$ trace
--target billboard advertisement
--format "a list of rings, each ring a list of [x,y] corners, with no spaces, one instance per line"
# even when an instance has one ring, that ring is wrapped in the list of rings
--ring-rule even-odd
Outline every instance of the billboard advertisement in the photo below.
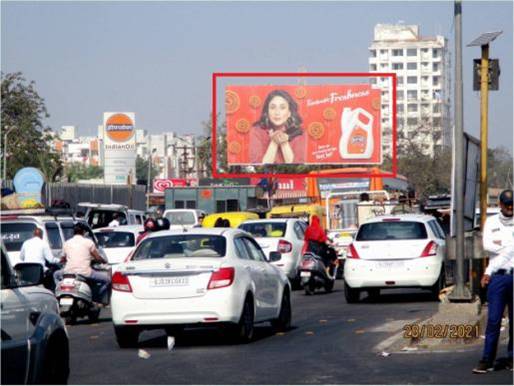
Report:
[[[189,187],[189,186],[193,187],[198,186],[198,180],[194,178],[167,178],[163,179],[153,179],[153,193],[164,193],[166,189],[170,188],[179,187]]]
[[[133,183],[135,183],[136,161],[135,114],[130,112],[108,112],[104,113],[103,122],[104,172],[104,182],[107,184],[126,184],[129,175],[131,174]]]
[[[227,131],[227,157],[229,165],[300,164],[345,164],[373,165],[382,163],[382,136],[380,122],[381,92],[367,84],[354,84],[350,85],[294,85],[272,86],[226,86],[225,100]]]

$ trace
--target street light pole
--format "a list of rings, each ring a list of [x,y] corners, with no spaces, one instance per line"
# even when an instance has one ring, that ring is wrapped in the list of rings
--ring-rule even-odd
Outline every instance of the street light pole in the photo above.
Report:
[[[151,137],[149,134],[149,144],[148,149],[149,153],[148,160],[147,184],[147,200],[146,205],[148,210],[149,207],[150,194],[151,186],[151,179],[152,159],[153,150],[151,144]]]
[[[454,5],[455,27],[455,113],[454,140],[454,169],[455,173],[453,190],[454,188],[455,222],[455,229],[456,241],[455,254],[456,258],[455,287],[449,297],[450,300],[457,301],[469,300],[471,295],[465,286],[464,268],[465,250],[464,227],[464,144],[463,117],[463,87],[462,64],[462,5],[460,0],[456,0]]]
[[[8,134],[16,127],[12,126],[5,132],[4,136],[4,140],[3,157],[3,167],[4,165],[3,174],[3,180],[5,184],[7,172],[7,142]]]

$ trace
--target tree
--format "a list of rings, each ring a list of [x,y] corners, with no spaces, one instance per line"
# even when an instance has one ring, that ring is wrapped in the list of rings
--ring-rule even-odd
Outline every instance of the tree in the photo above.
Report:
[[[77,162],[66,165],[64,169],[68,180],[68,182],[75,182],[79,180],[87,180],[92,179],[103,178],[104,174],[103,168],[99,166],[93,165],[87,166],[78,162]]]
[[[138,184],[140,183],[146,185],[147,185],[148,181],[148,159],[143,158],[138,155],[136,159],[136,180],[139,181]],[[160,172],[159,168],[152,164],[150,175],[150,180],[153,180]]]
[[[62,171],[62,163],[58,153],[54,151],[51,145],[55,138],[49,126],[45,126],[44,119],[49,117],[43,98],[36,92],[34,80],[28,83],[20,72],[5,74],[1,73],[1,117],[2,125],[1,150],[7,154],[7,178],[13,178],[18,169],[30,166],[38,168],[42,171],[48,181],[55,181]],[[4,142],[4,134],[9,130],[6,148]]]
[[[487,173],[488,177],[488,187],[495,188],[512,188],[513,178],[513,160],[512,156],[506,148],[502,147],[500,147],[493,149],[488,149]]]
[[[199,145],[197,148],[197,160],[199,168],[204,176],[212,176],[212,162],[212,112],[208,121],[203,121],[202,126],[203,136]],[[218,138],[217,143],[217,162],[218,170],[222,172],[228,172],[227,159],[226,127],[226,122],[224,121],[220,123],[220,116],[218,113],[217,118],[217,134]]]

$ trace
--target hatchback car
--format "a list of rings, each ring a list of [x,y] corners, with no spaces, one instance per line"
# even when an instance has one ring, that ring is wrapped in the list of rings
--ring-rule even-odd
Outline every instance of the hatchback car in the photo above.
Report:
[[[1,252],[1,324],[2,331],[1,350],[1,384],[66,384],[69,373],[69,346],[68,337],[64,323],[60,317],[57,301],[53,293],[39,285],[43,279],[43,270],[40,264],[34,263],[22,263],[14,270],[9,263],[6,252],[2,243]]]
[[[413,287],[429,289],[436,299],[445,284],[444,263],[446,248],[444,232],[434,217],[420,214],[405,214],[396,216],[380,216],[369,220],[360,225],[354,241],[348,247],[344,272],[345,288],[345,295],[347,302],[351,303],[359,301],[361,291],[366,290],[372,296],[378,296],[381,289],[388,288]]]
[[[136,242],[139,235],[144,229],[143,226],[137,225],[130,225],[126,226],[122,226],[111,228],[100,228],[95,230],[94,232],[99,244],[103,248],[109,264],[114,265],[118,264],[124,261],[136,246]]]
[[[304,243],[304,233],[308,224],[302,220],[294,218],[283,218],[281,219],[268,219],[247,221],[240,225],[239,228],[251,234],[265,253],[269,256],[271,251],[276,251],[281,254],[281,259],[272,263],[284,271],[291,281],[298,279],[298,268],[302,258],[302,251]]]
[[[111,310],[115,333],[119,347],[130,347],[137,344],[139,334],[143,329],[160,328],[175,331],[185,326],[195,326],[208,324],[221,325],[228,328],[234,338],[247,343],[253,337],[254,323],[270,321],[276,329],[287,329],[291,321],[290,283],[284,273],[269,262],[257,243],[248,233],[236,229],[216,228],[212,229],[194,228],[189,231],[161,231],[147,237],[138,246],[128,261],[120,264],[112,278]],[[278,257],[275,252],[271,258]]]

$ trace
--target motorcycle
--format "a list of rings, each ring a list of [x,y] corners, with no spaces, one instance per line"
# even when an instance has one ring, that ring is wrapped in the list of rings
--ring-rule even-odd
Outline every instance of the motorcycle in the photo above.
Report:
[[[94,282],[83,275],[71,273],[64,273],[62,280],[57,283],[55,294],[59,304],[61,316],[65,319],[66,323],[71,324],[75,323],[77,318],[88,317],[89,321],[93,323],[98,321],[101,310],[97,301],[104,305],[108,305],[110,296],[106,294],[103,299],[97,299],[98,287],[100,284]],[[104,264],[95,266],[96,269],[109,270],[110,268]]]
[[[312,295],[319,288],[323,288],[328,293],[332,291],[336,280],[337,264],[330,264],[328,271],[322,257],[312,252],[306,252],[303,256],[300,265],[300,275],[301,285],[304,289],[306,295]]]

